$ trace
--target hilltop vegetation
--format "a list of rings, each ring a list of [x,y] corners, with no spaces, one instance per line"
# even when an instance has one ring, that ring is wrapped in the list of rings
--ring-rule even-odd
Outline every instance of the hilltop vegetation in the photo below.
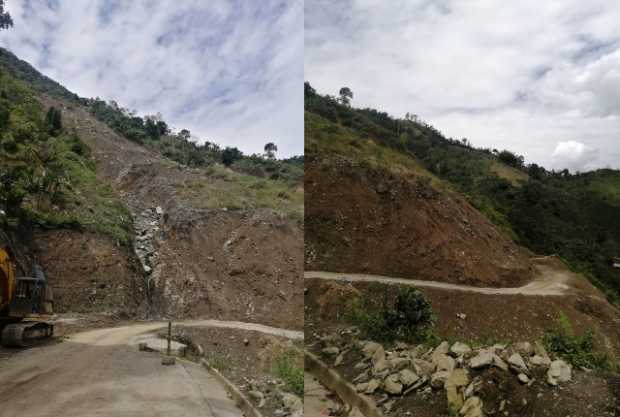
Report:
[[[540,254],[558,254],[574,269],[585,274],[614,301],[620,300],[620,270],[613,268],[613,258],[620,256],[620,224],[617,220],[620,207],[620,172],[608,169],[574,175],[566,170],[559,172],[547,170],[535,164],[525,165],[522,157],[506,150],[473,148],[467,139],[458,140],[445,137],[439,130],[421,121],[413,114],[399,119],[373,109],[357,109],[334,97],[320,95],[306,82],[305,94],[306,124],[327,138],[307,143],[307,149],[362,156],[365,160],[395,169],[399,167],[408,170],[444,180],[455,190],[465,195],[471,203],[517,242]]]
[[[114,101],[105,101],[99,98],[82,98],[73,93],[57,82],[41,74],[28,63],[19,59],[7,50],[0,48],[0,66],[15,78],[23,82],[35,91],[68,101],[77,105],[85,106],[98,119],[120,134],[135,142],[155,150],[173,161],[192,167],[204,167],[217,163],[221,163],[239,172],[262,178],[282,180],[292,184],[300,184],[303,177],[303,156],[277,160],[273,148],[269,153],[266,146],[264,155],[245,155],[239,149],[228,147],[222,149],[218,144],[208,141],[198,144],[188,129],[182,129],[178,132],[172,132],[167,123],[158,115],[137,116],[136,111],[122,107]]]
[[[113,194],[111,187],[98,181],[95,174],[95,165],[88,148],[75,133],[63,128],[61,113],[54,107],[45,112],[43,107],[36,99],[33,91],[23,82],[17,80],[0,67],[0,208],[5,213],[0,219],[3,227],[11,226],[18,227],[33,223],[45,227],[76,228],[106,233],[124,244],[129,243],[130,216]]]

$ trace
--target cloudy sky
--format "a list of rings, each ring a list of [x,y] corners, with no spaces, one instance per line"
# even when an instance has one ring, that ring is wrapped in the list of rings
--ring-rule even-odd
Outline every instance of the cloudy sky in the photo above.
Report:
[[[279,157],[303,153],[303,0],[207,0],[159,1],[141,0],[8,0],[7,8],[14,18],[14,29],[0,32],[0,45],[9,49],[47,75],[82,96],[111,99],[142,114],[161,112],[165,120],[176,129],[188,128],[195,136],[225,145],[236,146],[248,153],[260,152],[267,141],[274,141],[279,147]]]
[[[529,0],[511,1],[489,0],[343,0],[305,0],[305,77],[320,93],[336,95],[340,87],[349,86],[355,94],[353,106],[378,108],[400,117],[411,111],[449,136],[457,138],[468,137],[476,146],[509,149],[524,155],[527,162],[536,162],[548,168],[582,170],[608,166],[620,169],[620,2],[605,0]]]

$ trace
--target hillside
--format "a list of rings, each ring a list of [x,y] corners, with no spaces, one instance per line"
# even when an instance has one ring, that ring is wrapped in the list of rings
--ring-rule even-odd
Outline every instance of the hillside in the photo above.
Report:
[[[2,227],[28,257],[41,261],[55,292],[57,312],[91,312],[126,317],[214,318],[255,322],[294,328],[302,327],[303,185],[300,180],[303,158],[281,161],[256,155],[248,156],[212,145],[195,146],[188,135],[171,132],[163,120],[156,121],[161,128],[152,136],[129,137],[123,127],[113,122],[130,118],[126,111],[107,103],[102,104],[120,120],[105,116],[92,105],[101,101],[80,98],[5,50],[0,50],[0,96],[2,101],[0,170],[3,178],[0,205],[4,212]],[[145,133],[152,118],[140,118]]]
[[[613,268],[613,260],[620,252],[620,224],[617,220],[620,171],[608,170],[577,174],[549,171],[535,164],[525,165],[522,158],[508,151],[473,148],[466,139],[457,140],[444,137],[438,130],[412,116],[402,119],[395,119],[384,113],[371,109],[357,109],[341,105],[332,97],[318,95],[308,83],[305,89],[307,134],[312,139],[307,144],[306,158],[315,160],[323,158],[326,150],[344,155],[364,154],[378,160],[378,164],[389,167],[393,171],[395,165],[418,176],[430,177],[433,187],[440,182],[440,188],[465,198],[474,209],[483,215],[516,244],[540,255],[558,254],[571,268],[584,274],[612,300],[617,300],[620,290],[620,269]],[[309,227],[308,234],[313,242],[312,231]],[[306,164],[312,171],[313,161]],[[310,196],[312,192],[308,187],[306,191]]]

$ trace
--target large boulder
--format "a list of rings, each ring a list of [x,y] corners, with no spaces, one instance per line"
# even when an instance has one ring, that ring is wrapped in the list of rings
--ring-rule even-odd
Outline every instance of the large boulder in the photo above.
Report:
[[[451,372],[455,369],[456,365],[455,359],[451,357],[444,354],[437,355],[433,355],[432,360],[436,367],[437,371],[446,371]]]
[[[402,392],[403,386],[399,381],[399,374],[394,374],[390,375],[385,379],[383,387],[384,391],[388,393],[388,394],[397,395]]]
[[[467,399],[462,407],[459,412],[460,415],[466,417],[484,417],[483,406],[483,402],[478,396],[474,396]]]
[[[414,372],[408,369],[404,369],[399,372],[399,381],[406,387],[412,385],[417,381],[418,381],[420,377]]]
[[[435,373],[434,373],[431,378],[431,387],[436,388],[434,389],[439,389],[443,387],[445,382],[449,377],[451,373],[452,372],[444,371],[439,371]]]
[[[513,370],[514,370],[519,373],[528,373],[528,369],[522,357],[519,353],[514,353],[509,357],[508,362]]]
[[[481,350],[477,355],[471,358],[469,364],[472,369],[477,369],[489,366],[493,363],[495,355],[496,356],[494,352],[487,350]]]
[[[562,360],[556,360],[551,363],[549,369],[547,373],[547,380],[550,385],[556,386],[560,382],[567,382],[571,380],[572,376],[572,370],[571,366]]]
[[[423,375],[430,376],[435,372],[436,366],[434,363],[421,359],[413,359],[413,367],[416,373],[421,376]]]
[[[459,342],[455,342],[450,349],[450,350],[453,354],[457,356],[461,356],[470,353],[472,350],[470,346],[464,343]]]

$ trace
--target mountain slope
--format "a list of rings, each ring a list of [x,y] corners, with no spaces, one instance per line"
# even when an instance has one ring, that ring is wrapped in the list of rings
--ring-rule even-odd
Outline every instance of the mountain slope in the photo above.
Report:
[[[62,120],[61,137],[70,136],[88,150],[80,163],[91,168],[88,179],[102,186],[94,190],[104,190],[123,210],[124,218],[106,210],[101,201],[86,199],[78,205],[87,213],[103,211],[100,221],[89,222],[78,216],[72,223],[47,222],[45,231],[40,216],[28,216],[20,225],[3,225],[15,237],[27,229],[32,230],[33,239],[21,243],[42,262],[57,296],[57,311],[100,312],[137,316],[182,318],[193,317],[240,320],[293,328],[302,327],[303,186],[292,179],[280,176],[288,167],[271,176],[252,176],[210,160],[205,166],[188,167],[164,156],[158,147],[146,146],[123,136],[98,119],[86,102],[5,51],[0,51],[0,71],[29,91],[41,120],[49,109],[58,109]],[[60,189],[60,195],[93,196],[79,179],[69,176]],[[73,207],[63,200],[48,210],[51,214],[62,213]],[[114,234],[115,229],[99,227],[105,219],[115,226],[123,225],[124,239]],[[23,138],[24,146],[32,146],[37,141],[30,136]]]
[[[532,278],[531,254],[516,245],[458,194],[453,192],[411,158],[402,158],[397,152],[386,149],[352,130],[338,126],[315,114],[306,113],[306,131],[306,269],[373,273],[480,286],[515,287],[523,284]]]
[[[536,253],[547,255],[558,254],[573,269],[584,274],[612,300],[617,300],[620,293],[620,269],[613,268],[613,259],[620,256],[620,230],[618,196],[620,192],[619,171],[607,170],[577,174],[549,171],[535,164],[525,165],[522,158],[508,151],[473,148],[466,139],[458,140],[444,137],[439,130],[411,116],[404,119],[397,119],[373,109],[357,109],[342,105],[334,98],[317,94],[307,83],[305,89],[306,110],[314,117],[321,117],[323,128],[308,133],[315,136],[324,135],[323,141],[343,154],[353,153],[362,144],[375,146],[368,154],[381,154],[386,167],[406,160],[415,161],[417,172],[425,171],[429,175],[442,180],[445,188],[455,191],[515,242]],[[337,129],[349,129],[348,139],[338,141],[330,139]]]

